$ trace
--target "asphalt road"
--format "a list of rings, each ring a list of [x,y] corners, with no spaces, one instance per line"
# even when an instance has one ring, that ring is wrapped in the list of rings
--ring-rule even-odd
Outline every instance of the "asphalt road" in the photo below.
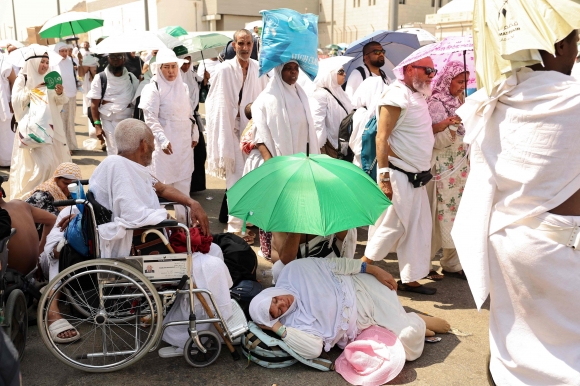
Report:
[[[90,374],[68,367],[56,358],[44,347],[36,326],[30,328],[24,357],[21,364],[22,376],[24,385],[250,385],[305,385],[349,385],[337,372],[321,372],[298,363],[285,369],[265,369],[244,359],[234,362],[225,348],[216,363],[206,368],[191,368],[183,358],[162,359],[155,353],[150,353],[133,366],[117,372],[104,374]],[[416,311],[446,319],[452,326],[470,336],[441,335],[442,341],[434,344],[426,343],[423,355],[415,361],[407,362],[400,375],[389,383],[393,385],[487,385],[485,363],[489,347],[488,338],[488,326],[489,312],[487,302],[481,312],[477,311],[466,281],[453,278],[447,278],[440,282],[423,281],[429,286],[437,288],[437,295],[429,296],[399,291],[400,300],[409,312]],[[206,210],[210,218],[212,232],[223,232],[225,224],[220,224],[217,219],[225,187],[225,182],[208,176],[208,189],[193,196]],[[106,154],[102,152],[79,151],[73,156],[74,162],[82,166],[83,178],[88,178]],[[266,287],[271,285],[271,263],[259,257],[258,277]],[[86,118],[82,118],[80,105],[77,109],[76,129],[79,146],[87,137]],[[398,278],[398,266],[395,254],[391,254],[380,265]],[[365,229],[359,229],[356,258],[360,258],[364,250],[367,233]],[[334,348],[330,353],[332,360],[340,355],[340,350]],[[0,167],[0,175],[7,176],[8,170]],[[258,240],[254,247],[258,248]]]

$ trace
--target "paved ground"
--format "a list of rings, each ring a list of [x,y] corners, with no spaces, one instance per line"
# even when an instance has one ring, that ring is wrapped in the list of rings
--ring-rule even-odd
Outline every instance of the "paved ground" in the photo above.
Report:
[[[225,348],[217,362],[207,368],[199,369],[190,367],[182,358],[162,359],[155,353],[151,353],[133,366],[118,372],[107,374],[89,374],[70,368],[51,355],[40,339],[36,325],[30,328],[25,354],[21,366],[24,385],[224,385],[348,385],[338,373],[323,373],[300,364],[277,370],[264,369],[243,359],[234,363]],[[426,345],[423,355],[416,361],[407,363],[399,376],[389,383],[395,385],[487,385],[485,370],[485,360],[488,350],[488,306],[478,313],[466,282],[452,277],[439,282],[424,281],[429,286],[438,288],[437,295],[429,296],[399,292],[401,303],[410,311],[417,311],[444,318],[454,327],[470,336],[443,335],[440,343]],[[212,232],[223,232],[224,226],[217,219],[225,187],[224,181],[208,177],[208,190],[192,196],[201,203],[210,217]],[[103,152],[78,151],[74,156],[74,161],[81,166],[84,178],[88,178],[94,169],[105,156]],[[271,264],[260,258],[258,276],[265,286],[271,284]],[[80,106],[77,110],[77,137],[80,146],[87,137],[86,118],[81,118]],[[398,266],[395,254],[391,254],[380,265],[398,278]],[[359,229],[357,257],[362,256],[367,235],[365,229]],[[340,350],[333,349],[330,353],[333,360],[340,354]],[[0,169],[0,175],[7,176],[8,169]]]

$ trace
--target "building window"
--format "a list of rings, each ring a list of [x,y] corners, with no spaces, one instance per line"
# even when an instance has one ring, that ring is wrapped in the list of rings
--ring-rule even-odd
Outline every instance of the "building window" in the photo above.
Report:
[[[442,4],[443,0],[432,0],[431,3],[431,7],[435,7],[435,2],[438,1],[438,8],[441,8],[442,6]]]
[[[405,0],[399,0],[399,4],[403,4],[404,5],[405,4]]]
[[[360,5],[361,1],[359,0],[353,0],[353,8],[360,7]]]
[[[376,0],[368,0],[368,4],[369,6],[373,6],[376,5]]]

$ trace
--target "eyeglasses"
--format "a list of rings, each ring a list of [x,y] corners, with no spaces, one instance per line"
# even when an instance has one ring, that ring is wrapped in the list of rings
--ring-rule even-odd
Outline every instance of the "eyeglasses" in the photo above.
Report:
[[[368,55],[372,53],[372,54],[377,55],[384,55],[386,51],[382,49],[380,50],[375,50],[371,51],[364,55]]]
[[[432,73],[434,77],[437,74],[438,70],[434,68],[425,66],[418,66],[412,65],[413,68],[421,68],[426,72],[424,73],[428,76],[430,76]]]
[[[345,70],[341,69],[337,71],[338,76],[339,75],[343,75],[345,74]]]
[[[124,54],[110,54],[109,57],[110,59],[115,60],[123,59],[124,58]]]

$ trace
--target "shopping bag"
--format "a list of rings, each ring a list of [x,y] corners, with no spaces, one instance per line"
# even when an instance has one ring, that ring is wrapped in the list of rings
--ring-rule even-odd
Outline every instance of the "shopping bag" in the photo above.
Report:
[[[260,76],[266,74],[279,65],[295,60],[312,81],[318,73],[318,16],[313,14],[303,14],[290,9],[277,9],[273,10],[261,11],[263,18],[263,29],[261,37],[260,66],[259,72]]]
[[[50,108],[48,101],[48,91],[47,87],[41,87],[30,90],[30,103],[27,111],[18,123],[19,148],[34,148],[45,145],[49,145],[53,143],[53,139],[54,133]]]

